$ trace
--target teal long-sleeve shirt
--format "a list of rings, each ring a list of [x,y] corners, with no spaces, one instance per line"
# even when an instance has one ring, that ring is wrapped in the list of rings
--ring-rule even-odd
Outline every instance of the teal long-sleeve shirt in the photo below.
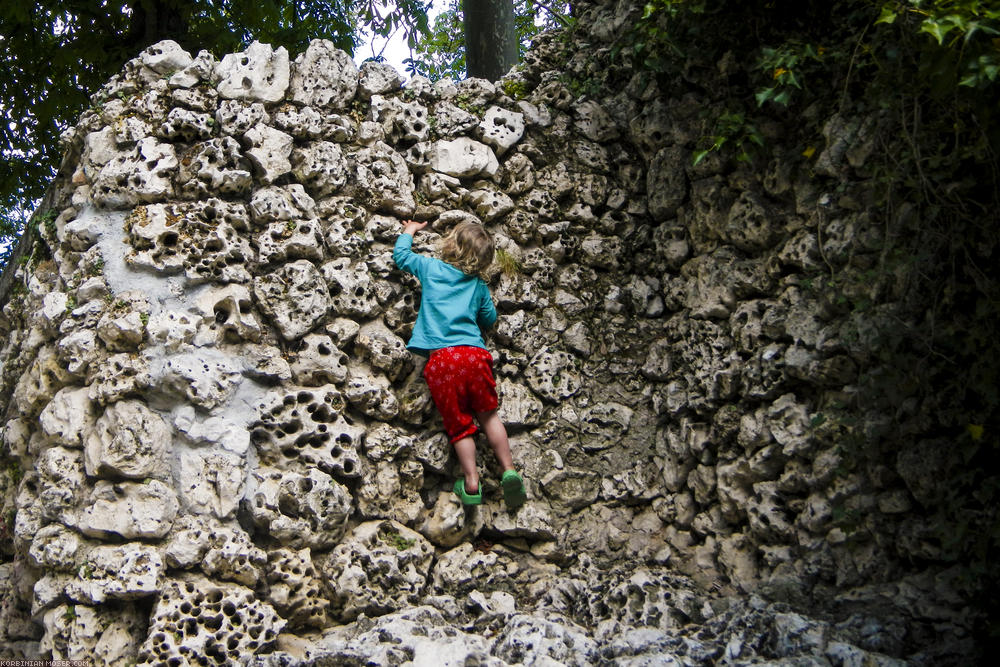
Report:
[[[401,234],[395,244],[392,257],[399,268],[417,277],[421,284],[421,305],[407,348],[425,353],[442,348],[463,345],[487,349],[480,329],[489,329],[497,321],[497,313],[487,285],[480,277],[467,275],[459,269],[438,259],[415,254],[412,250],[413,237],[409,234]]]

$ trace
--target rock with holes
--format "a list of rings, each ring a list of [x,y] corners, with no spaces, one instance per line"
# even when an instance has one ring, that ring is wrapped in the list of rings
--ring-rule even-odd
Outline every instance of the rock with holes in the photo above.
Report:
[[[430,128],[428,120],[427,107],[416,101],[407,102],[397,98],[386,98],[380,95],[374,95],[371,100],[371,105],[369,114],[370,122],[376,124],[384,137],[394,144],[400,144],[409,145],[426,139]]]
[[[272,184],[280,177],[290,172],[292,168],[290,159],[294,140],[290,135],[260,123],[247,132],[244,136],[246,141],[250,144],[250,148],[246,150],[246,155],[252,164],[259,179],[265,184]]]
[[[318,198],[329,195],[340,189],[347,181],[347,164],[339,144],[319,140],[294,149],[291,156],[292,171],[299,183],[303,184],[313,196]]]
[[[387,421],[396,417],[399,412],[399,402],[391,388],[388,380],[382,374],[376,375],[363,375],[353,376],[348,379],[344,388],[344,396],[350,405],[364,414],[379,420]]]
[[[332,602],[331,611],[335,618],[345,622],[353,620],[361,614],[376,616],[398,610],[417,602],[425,586],[434,553],[433,547],[422,535],[394,521],[371,521],[357,526],[331,553],[322,569],[323,578]]]
[[[354,227],[352,220],[334,218],[325,220],[326,226],[324,231],[326,244],[330,254],[335,257],[341,257],[360,258],[366,256],[372,240],[365,232]],[[339,287],[331,285],[332,293],[340,294]]]
[[[373,210],[390,213],[408,218],[413,212],[416,205],[413,198],[414,184],[412,175],[404,159],[394,150],[383,142],[376,142],[372,146],[363,148],[348,155],[351,172],[351,186],[355,194]]]
[[[532,390],[543,399],[554,403],[558,403],[579,391],[582,382],[576,369],[576,361],[572,355],[564,351],[545,347],[538,352],[531,360],[525,373],[525,377]]]
[[[294,62],[289,90],[289,95],[292,100],[303,105],[327,109],[343,109],[352,101],[358,86],[358,69],[351,57],[328,40],[314,39],[309,44],[305,52],[299,55]]]
[[[493,151],[489,146],[468,137],[459,137],[453,140],[440,140],[424,147],[427,157],[427,165],[434,171],[460,178],[484,177],[490,178],[496,175],[499,169],[499,164]]]
[[[36,357],[25,372],[18,379],[14,388],[13,399],[21,415],[35,418],[61,388],[71,383],[72,378],[64,368],[54,348],[50,346],[46,346],[39,350]]]
[[[370,271],[364,263],[353,264],[349,258],[339,258],[326,263],[322,267],[322,273],[329,287],[330,300],[333,311],[336,315],[366,317],[376,314],[379,308]]]
[[[621,442],[623,437],[629,430],[634,412],[631,408],[618,402],[608,401],[585,409],[580,416],[581,444],[586,451],[591,452],[609,448]]]
[[[78,556],[82,554],[85,541],[78,533],[67,528],[59,523],[52,523],[42,528],[33,537],[28,551],[32,564],[36,566],[62,572],[75,572],[78,561]]]
[[[282,266],[270,273],[256,278],[253,285],[254,293],[262,310],[268,316],[284,338],[289,341],[299,339],[315,327],[326,315],[330,307],[329,291],[322,275],[310,261],[298,260]]]
[[[601,104],[593,100],[585,100],[573,106],[573,112],[576,119],[574,123],[576,129],[590,140],[600,142],[607,142],[617,138],[619,134],[619,130],[613,118]]]
[[[206,87],[187,87],[171,85],[170,96],[173,102],[182,107],[204,112],[214,112],[218,103],[218,93],[214,89]],[[199,55],[199,65],[209,65],[206,59],[210,57],[207,51],[202,51]]]
[[[479,124],[479,135],[482,141],[495,149],[496,155],[501,156],[517,143],[523,135],[525,127],[523,114],[491,105],[486,111],[483,119]]]
[[[436,604],[411,607],[373,619],[363,618],[356,622],[330,629],[311,649],[311,656],[318,662],[333,664],[372,664],[376,665],[431,664],[443,667],[457,667],[461,665],[477,665],[481,667],[501,667],[505,664],[490,654],[492,641],[472,630],[464,631],[456,627],[453,616]],[[439,598],[438,602],[444,603],[444,599]]]
[[[255,546],[246,532],[240,526],[214,526],[208,533],[208,547],[200,564],[203,571],[210,576],[239,583],[254,588],[263,578],[267,560],[265,552]]]
[[[140,645],[145,637],[146,627],[146,615],[139,607],[128,605],[119,607],[78,605],[61,605],[48,610],[42,618],[44,633],[39,644],[40,653],[56,661],[79,661],[111,667],[125,667],[135,665]]]
[[[134,253],[126,259],[131,265],[167,273],[184,272],[191,283],[212,282],[249,282],[250,274],[246,264],[255,262],[256,255],[247,239],[240,234],[249,228],[249,218],[245,206],[214,199],[183,204],[155,205],[135,208],[126,220],[126,226]]]
[[[127,397],[141,395],[153,385],[148,358],[131,354],[123,353],[110,356],[92,367],[90,375],[90,397],[102,406]]]
[[[141,479],[149,477],[162,477],[168,474],[166,454],[171,449],[172,429],[164,420],[139,400],[125,400],[108,406],[96,423],[94,430],[86,440],[85,463],[88,475],[93,477]]]
[[[273,264],[301,259],[323,261],[323,244],[321,224],[316,218],[309,220],[293,220],[271,223],[257,238],[258,255],[261,264]]]
[[[452,493],[445,492],[439,494],[434,506],[426,516],[419,529],[422,534],[436,546],[447,548],[451,548],[479,533],[483,525],[482,513],[466,513],[465,508],[457,497]]]
[[[792,539],[795,534],[794,513],[788,506],[785,496],[781,491],[778,482],[759,482],[753,485],[753,493],[747,498],[745,508],[751,532],[760,539],[769,541],[774,540],[782,541]]]
[[[41,452],[35,463],[35,470],[37,486],[36,497],[42,516],[71,525],[76,517],[76,508],[85,503],[85,497],[88,489],[85,483],[83,460],[83,453],[77,449],[69,449],[58,446],[52,446]]]
[[[255,225],[260,226],[273,222],[283,222],[293,220],[309,219],[314,217],[315,202],[305,191],[301,184],[292,184],[285,186],[269,186],[255,191],[250,202],[249,209]]]
[[[327,474],[313,468],[303,473],[261,467],[253,472],[256,488],[244,502],[244,506],[256,527],[281,543],[297,548],[326,549],[338,543],[344,532],[353,508],[353,503],[350,491]]]
[[[274,49],[269,45],[254,41],[245,51],[226,55],[215,67],[215,76],[218,81],[216,88],[222,98],[270,103],[281,101],[289,84],[289,57],[286,49],[282,47]]]
[[[249,162],[243,157],[239,143],[234,138],[226,136],[195,144],[181,155],[177,182],[179,195],[189,199],[200,199],[215,196],[242,197],[250,191],[252,180]]]
[[[646,187],[648,195],[648,210],[655,220],[665,220],[675,217],[677,209],[687,197],[687,179],[683,166],[689,158],[687,149],[677,146],[660,149],[654,157],[647,172]]]
[[[116,352],[136,350],[145,338],[145,323],[148,318],[150,307],[148,300],[142,292],[136,291],[127,291],[119,294],[117,298],[105,312],[97,323],[97,334],[109,351]]]
[[[209,287],[200,292],[196,301],[196,307],[201,316],[203,326],[213,333],[212,338],[219,342],[236,343],[246,341],[257,341],[261,334],[261,328],[253,311],[253,304],[249,290],[245,285],[231,284],[223,287]]]
[[[245,492],[246,472],[242,456],[226,451],[183,451],[180,455],[180,483],[179,487],[181,506],[186,513],[197,514],[211,514],[220,519],[232,518]]]
[[[473,188],[462,199],[474,208],[477,216],[485,222],[490,222],[504,216],[515,208],[513,200],[503,192],[491,186]]]
[[[439,137],[450,139],[466,133],[477,125],[478,120],[476,116],[448,101],[441,101],[433,107],[433,116],[435,120],[435,130]]]
[[[157,130],[157,136],[175,142],[190,142],[208,139],[213,133],[214,118],[208,114],[179,107],[174,107],[168,114],[166,119]]]
[[[396,392],[399,404],[399,416],[404,422],[416,426],[422,425],[433,411],[433,401],[426,383],[422,376],[421,369],[415,369],[403,382]]]
[[[173,40],[162,40],[144,49],[138,59],[141,64],[149,68],[158,74],[165,74],[186,68],[193,63],[191,55]]]
[[[303,338],[293,356],[290,366],[295,382],[304,386],[317,386],[330,383],[339,385],[345,381],[348,371],[348,356],[340,351],[329,336],[324,334],[309,334]]]
[[[366,434],[364,452],[365,456],[371,461],[391,461],[407,457],[413,453],[416,438],[401,431],[397,428],[389,424],[382,423],[371,425]]]
[[[87,387],[68,387],[58,391],[39,416],[39,423],[44,433],[56,443],[69,447],[81,447],[94,421],[93,408]]]
[[[66,371],[73,375],[83,375],[92,364],[100,358],[102,354],[97,343],[96,331],[85,329],[72,332],[60,338],[57,345],[59,359],[63,360]]]
[[[165,582],[150,616],[148,635],[139,653],[139,665],[181,664],[199,659],[212,660],[218,664],[237,663],[261,651],[270,651],[271,645],[286,624],[270,605],[257,599],[252,590],[237,585],[214,582],[202,577],[189,575]]]
[[[519,614],[508,619],[497,637],[493,650],[494,655],[509,663],[515,663],[529,653],[539,662],[545,660],[553,664],[594,664],[599,654],[598,645],[587,633],[584,628],[567,619],[556,617],[543,618],[535,615]]]
[[[799,455],[808,455],[815,451],[818,444],[812,432],[810,416],[806,406],[798,402],[794,394],[785,394],[778,398],[767,410],[768,426],[772,436],[782,448],[783,454],[788,457]]]
[[[160,375],[157,380],[157,390],[164,395],[180,397],[203,409],[210,410],[226,403],[242,381],[241,367],[236,360],[208,348],[201,348],[196,350],[171,356],[163,364]]]
[[[760,195],[745,190],[730,209],[724,220],[722,228],[717,230],[719,237],[740,249],[750,253],[763,251],[769,249],[779,233],[776,219],[766,207]]]
[[[170,198],[174,193],[173,179],[177,172],[178,163],[173,144],[159,143],[154,137],[144,137],[131,151],[119,154],[104,165],[96,176],[91,190],[94,201],[101,206],[114,209],[129,208],[143,202],[153,202]]]
[[[356,131],[351,118],[334,114],[321,113],[311,107],[298,108],[293,106],[283,106],[274,115],[274,123],[277,128],[290,134],[297,139],[311,140],[326,139],[338,142],[344,142],[352,139]]]
[[[323,591],[321,580],[312,560],[310,550],[306,548],[298,551],[282,548],[268,554],[268,594],[267,599],[281,616],[287,620],[289,629],[324,628],[328,622],[327,611],[330,604]]]
[[[358,82],[358,93],[364,99],[370,99],[375,95],[384,95],[398,90],[403,82],[403,78],[396,69],[387,63],[369,60],[361,64]]]
[[[498,545],[483,550],[477,549],[471,542],[466,542],[444,553],[437,559],[431,575],[431,589],[436,593],[458,596],[467,595],[474,590],[487,591],[517,591],[516,582],[521,569],[509,549]]]
[[[398,109],[393,120],[393,135],[396,140],[406,143],[424,141],[427,137],[430,129],[427,108],[418,102],[397,102]]]
[[[78,558],[77,578],[68,583],[65,590],[67,596],[71,599],[91,604],[99,604],[109,600],[130,600],[151,596],[157,592],[165,569],[160,553],[155,547],[142,544],[131,543],[117,546],[100,545],[89,550],[82,558]]]
[[[362,459],[362,483],[357,493],[358,510],[365,519],[390,519],[406,524],[414,524],[424,512],[424,505],[420,493],[424,483],[423,467],[418,461],[405,459],[393,461],[382,461],[372,462]]]
[[[404,341],[399,336],[388,330],[381,322],[377,321],[362,326],[355,340],[356,349],[360,349],[363,355],[368,358],[374,368],[384,371],[390,380],[394,381],[404,375],[408,374],[413,367],[413,361]]]
[[[183,346],[191,342],[196,334],[198,329],[199,318],[189,313],[170,310],[161,310],[155,314],[150,316],[146,328],[147,334],[151,343],[162,345],[168,350],[175,352]]]
[[[175,490],[158,480],[152,480],[147,483],[124,482],[114,483],[100,479],[94,486],[83,508],[79,511],[75,526],[87,536],[106,539],[118,537],[129,539],[161,538],[169,532],[179,507]]]
[[[269,465],[292,466],[300,470],[318,468],[329,475],[352,477],[360,474],[358,452],[363,440],[364,429],[362,425],[355,425],[344,415],[345,399],[336,386],[327,385],[315,388],[290,388],[282,392],[272,392],[258,407],[258,417],[252,426],[252,438],[257,448],[261,462]]]
[[[257,125],[270,123],[270,118],[263,104],[258,102],[248,103],[236,100],[222,100],[219,104],[215,117],[220,129],[220,134],[241,137]]]

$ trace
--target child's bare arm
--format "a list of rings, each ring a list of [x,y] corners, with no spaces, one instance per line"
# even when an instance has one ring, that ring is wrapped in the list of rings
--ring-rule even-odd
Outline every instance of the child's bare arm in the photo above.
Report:
[[[403,233],[413,236],[418,231],[422,230],[427,226],[428,222],[419,222],[411,220],[405,220],[401,222],[404,226]]]

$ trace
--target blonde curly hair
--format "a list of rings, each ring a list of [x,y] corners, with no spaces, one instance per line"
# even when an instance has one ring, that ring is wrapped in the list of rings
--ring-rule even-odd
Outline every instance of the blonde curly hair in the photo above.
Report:
[[[494,246],[492,238],[482,225],[474,222],[462,222],[454,226],[451,230],[440,242],[438,250],[442,260],[456,267],[468,275],[476,275],[483,277],[494,258]]]

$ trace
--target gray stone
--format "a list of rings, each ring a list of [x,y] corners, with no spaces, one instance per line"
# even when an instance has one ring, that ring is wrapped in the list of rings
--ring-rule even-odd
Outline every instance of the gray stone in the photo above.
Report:
[[[244,52],[228,54],[216,65],[215,75],[218,79],[217,89],[221,98],[230,99],[269,102],[276,102],[281,100],[289,86],[289,59],[287,51],[283,46],[275,50],[269,45],[254,41]]]
[[[137,400],[126,400],[108,406],[102,416],[97,420],[94,431],[86,440],[85,463],[88,475],[94,477],[143,479],[149,477],[162,476],[168,473],[167,452],[171,450],[172,429],[162,418]]]
[[[252,474],[257,488],[247,497],[245,506],[255,526],[283,544],[297,548],[325,549],[337,544],[345,531],[353,503],[349,490],[326,474],[316,470],[299,473],[261,467]]]
[[[183,661],[188,654],[205,656],[218,653],[226,659],[235,661],[254,654],[274,641],[286,624],[270,605],[255,598],[252,590],[236,585],[213,582],[202,577],[187,577],[166,581],[151,613],[148,636],[139,653],[139,664],[165,664],[172,660]],[[196,608],[202,612],[193,617],[188,610]]]
[[[353,100],[358,84],[358,69],[349,55],[336,47],[330,40],[313,39],[310,43],[306,51],[298,56],[294,62],[289,89],[290,96],[293,101],[309,106],[322,108],[343,109]]]
[[[343,621],[352,621],[361,614],[376,616],[398,610],[416,603],[426,583],[433,556],[433,548],[422,535],[392,521],[372,521],[360,525],[352,531],[342,543],[335,547],[322,570],[323,578],[331,597],[333,615]]]
[[[330,301],[325,281],[319,271],[308,260],[298,260],[282,266],[272,273],[255,279],[253,290],[262,310],[268,316],[284,338],[289,341],[299,339],[315,327],[327,313],[330,307]]]
[[[85,506],[80,510],[77,526],[85,535],[98,538],[108,538],[119,536],[126,539],[149,538],[161,538],[169,532],[179,507],[175,491],[159,480],[152,480],[145,484],[132,482],[116,483],[101,480],[96,483]]]

